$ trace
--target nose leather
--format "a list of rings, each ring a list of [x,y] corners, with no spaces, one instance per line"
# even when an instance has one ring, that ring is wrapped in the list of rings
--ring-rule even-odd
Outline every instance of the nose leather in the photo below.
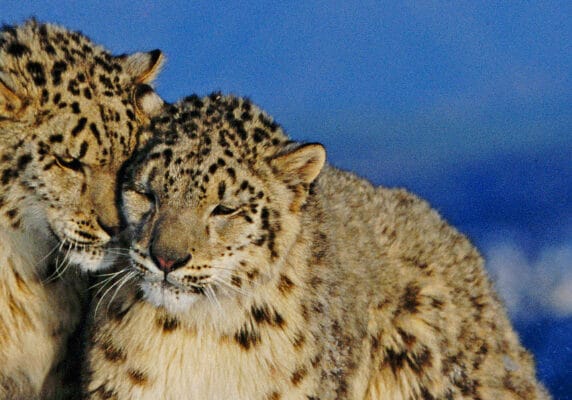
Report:
[[[183,257],[177,258],[173,257],[169,257],[165,255],[161,254],[156,254],[152,250],[151,256],[156,265],[163,271],[167,273],[184,266],[191,258],[190,253]]]

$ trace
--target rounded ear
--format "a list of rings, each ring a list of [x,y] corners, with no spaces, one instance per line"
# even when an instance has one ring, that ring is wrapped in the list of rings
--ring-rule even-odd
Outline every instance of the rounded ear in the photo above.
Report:
[[[134,103],[137,113],[141,115],[145,116],[149,118],[153,117],[157,115],[162,111],[166,104],[160,96],[156,93],[152,87],[146,84],[139,84],[136,88],[134,92]]]
[[[325,149],[321,144],[315,143],[300,146],[295,149],[284,154],[279,155],[271,160],[271,164],[278,176],[290,184],[298,185],[299,184],[311,184],[319,174],[325,164],[326,154]]]
[[[11,89],[0,79],[0,120],[11,119],[15,119],[18,113],[22,108],[23,102],[19,96]]]
[[[163,54],[159,49],[148,52],[139,52],[128,55],[122,55],[116,57],[122,65],[127,74],[132,77],[134,83],[143,83],[147,84],[153,82],[160,71],[165,59]]]

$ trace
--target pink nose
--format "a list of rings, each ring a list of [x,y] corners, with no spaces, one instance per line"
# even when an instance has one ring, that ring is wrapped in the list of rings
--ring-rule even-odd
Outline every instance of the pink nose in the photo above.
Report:
[[[175,260],[166,260],[163,258],[159,256],[157,256],[156,259],[159,265],[159,268],[162,270],[166,272],[169,272],[172,268],[175,263]]]
[[[157,255],[151,252],[151,256],[155,263],[163,272],[168,273],[178,268],[185,266],[191,258],[190,253],[183,257],[179,258],[175,256],[170,258],[168,254]]]

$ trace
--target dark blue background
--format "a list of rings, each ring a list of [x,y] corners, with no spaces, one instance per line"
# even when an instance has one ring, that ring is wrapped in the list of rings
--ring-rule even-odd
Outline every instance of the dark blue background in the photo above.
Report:
[[[320,141],[327,146],[330,163],[355,171],[378,184],[406,187],[426,198],[452,223],[472,238],[486,256],[490,272],[509,309],[524,342],[536,355],[539,374],[557,400],[572,398],[572,57],[572,4],[568,1],[519,2],[497,1],[282,1],[132,1],[102,2],[1,0],[0,22],[17,24],[33,14],[42,21],[55,22],[80,30],[115,53],[162,48],[169,60],[158,82],[158,92],[170,102],[193,92],[204,94],[217,90],[248,96],[269,112],[297,140]]]

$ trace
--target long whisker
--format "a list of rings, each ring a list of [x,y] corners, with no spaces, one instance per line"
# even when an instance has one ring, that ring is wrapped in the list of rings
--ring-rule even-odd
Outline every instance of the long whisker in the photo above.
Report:
[[[107,288],[108,284],[113,284],[111,283],[115,282],[115,278],[125,271],[118,271],[118,274],[115,276],[106,277],[98,282],[94,283],[90,289],[93,288],[99,287],[99,289],[95,292],[94,297],[98,297],[102,290],[104,290]]]
[[[129,265],[127,266],[120,269],[121,270],[105,273],[99,273],[93,275],[96,277],[103,277],[116,276],[121,273],[127,270],[128,267],[129,269]]]
[[[105,287],[106,285],[114,280],[114,277],[110,277],[100,280],[94,284],[89,287],[89,290],[94,290],[92,289],[98,288],[102,286]],[[96,295],[100,293],[101,287],[96,293]]]
[[[101,279],[88,288],[91,290],[94,289],[103,285],[104,286],[112,281],[117,277],[125,273],[125,269],[121,269],[123,270],[110,274],[105,274],[105,279]],[[104,275],[96,275],[99,277]],[[96,294],[100,292],[98,291]]]
[[[109,312],[109,309],[114,300],[118,293],[124,285],[128,283],[131,279],[135,277],[136,274],[132,271],[131,271],[126,274],[126,275],[119,279],[120,283],[117,287],[110,300],[107,305],[106,314]]]
[[[55,262],[55,269],[57,270],[58,267],[60,263],[60,256],[63,255],[62,251],[66,243],[66,239],[62,240],[58,249]]]
[[[57,251],[60,246],[61,248],[61,243],[59,242],[55,244],[49,252],[36,263],[36,266],[38,266],[49,257],[56,251]]]
[[[210,303],[216,306],[217,310],[222,311],[222,308],[220,303],[212,286],[207,284],[204,288],[204,292],[206,296]]]
[[[63,276],[63,274],[67,271],[71,264],[70,254],[74,249],[75,251],[75,246],[74,244],[74,248],[70,247],[68,249],[64,257],[64,262],[60,265],[56,265],[56,269],[58,272],[59,277]]]
[[[44,279],[43,282],[45,285],[51,283],[61,277],[61,263],[65,262],[66,255],[62,254],[62,250],[66,243],[65,239],[60,242],[60,243],[56,245],[52,251],[57,250],[55,261],[55,265],[54,272]],[[64,260],[60,261],[60,255],[64,255]]]
[[[128,269],[127,268],[123,268],[112,275],[107,277],[100,282],[95,283],[92,287],[92,288],[99,287],[99,288],[94,295],[96,297],[100,294],[102,290],[105,290],[106,286],[111,283],[113,283],[118,276],[128,273]]]
[[[123,282],[123,278],[121,278],[117,280],[106,289],[101,296],[97,303],[95,308],[94,315],[97,315],[98,310],[104,299],[109,292],[115,287]],[[102,290],[103,288],[102,286],[98,292]]]

